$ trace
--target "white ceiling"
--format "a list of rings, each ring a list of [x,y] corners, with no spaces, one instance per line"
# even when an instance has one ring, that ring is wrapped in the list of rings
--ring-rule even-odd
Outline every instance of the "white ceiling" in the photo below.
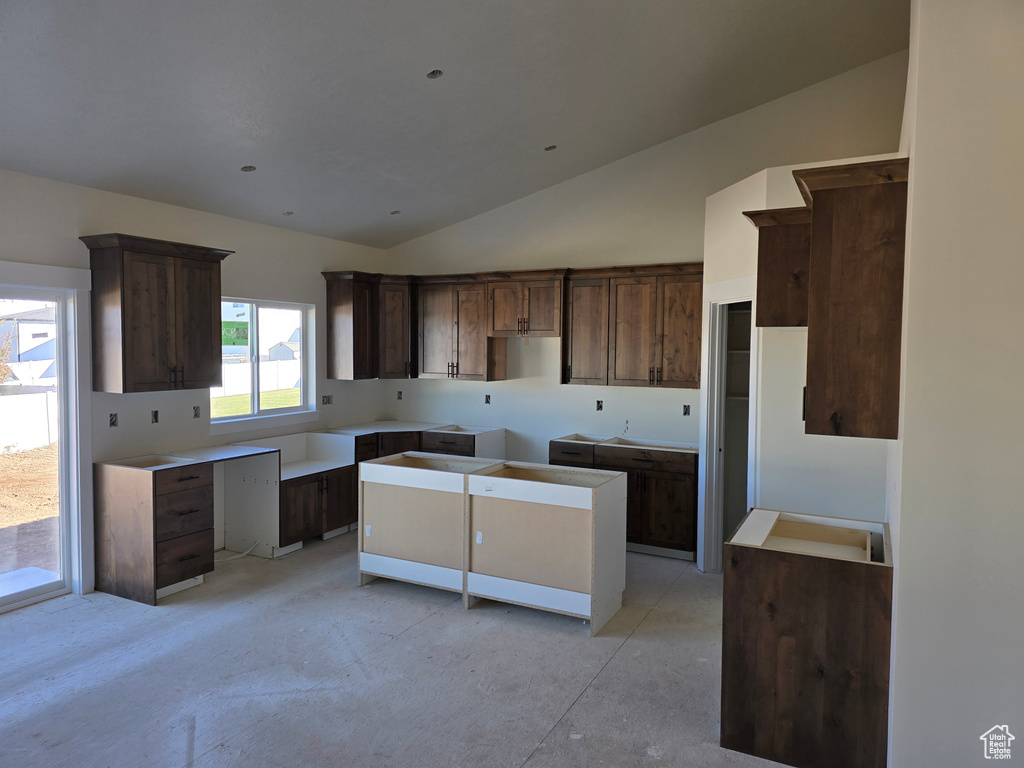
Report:
[[[525,196],[656,144],[907,47],[910,0],[163,0],[4,0],[0,5],[0,167],[40,176],[379,247],[389,247]],[[435,67],[445,72],[438,80],[425,77]]]

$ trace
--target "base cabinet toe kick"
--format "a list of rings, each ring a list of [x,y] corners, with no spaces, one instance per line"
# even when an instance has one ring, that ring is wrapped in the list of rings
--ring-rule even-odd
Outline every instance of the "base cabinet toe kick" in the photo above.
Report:
[[[625,525],[626,477],[623,473],[410,452],[360,464],[359,578],[362,586],[379,577],[426,585],[461,593],[466,609],[483,597],[587,619],[593,636],[620,609],[625,585]]]

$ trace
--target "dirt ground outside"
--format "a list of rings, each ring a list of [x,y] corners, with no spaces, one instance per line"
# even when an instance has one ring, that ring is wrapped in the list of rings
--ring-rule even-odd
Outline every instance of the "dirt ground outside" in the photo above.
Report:
[[[58,445],[54,443],[46,447],[22,452],[0,454],[0,574],[21,568],[33,566],[59,572],[59,524]]]

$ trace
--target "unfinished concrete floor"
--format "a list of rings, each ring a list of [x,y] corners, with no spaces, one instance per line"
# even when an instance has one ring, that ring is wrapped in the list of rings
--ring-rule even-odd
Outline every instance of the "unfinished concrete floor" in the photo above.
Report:
[[[168,598],[155,608],[99,593],[63,597],[0,616],[0,766],[226,767],[371,766],[464,768],[574,766],[760,766],[776,765],[719,748],[721,576],[700,574],[692,563],[629,553],[624,607],[596,639],[578,619],[486,601],[466,612],[456,594],[381,579],[362,589],[356,586],[355,535],[345,535],[271,562],[251,557],[219,565],[204,585]]]

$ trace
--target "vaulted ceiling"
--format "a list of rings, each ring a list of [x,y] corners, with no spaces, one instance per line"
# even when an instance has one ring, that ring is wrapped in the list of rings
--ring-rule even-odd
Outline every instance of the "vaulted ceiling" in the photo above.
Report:
[[[130,0],[12,0],[0,6],[0,168],[380,247],[390,247],[517,199],[661,142],[908,47],[909,0],[176,0],[165,2]]]

